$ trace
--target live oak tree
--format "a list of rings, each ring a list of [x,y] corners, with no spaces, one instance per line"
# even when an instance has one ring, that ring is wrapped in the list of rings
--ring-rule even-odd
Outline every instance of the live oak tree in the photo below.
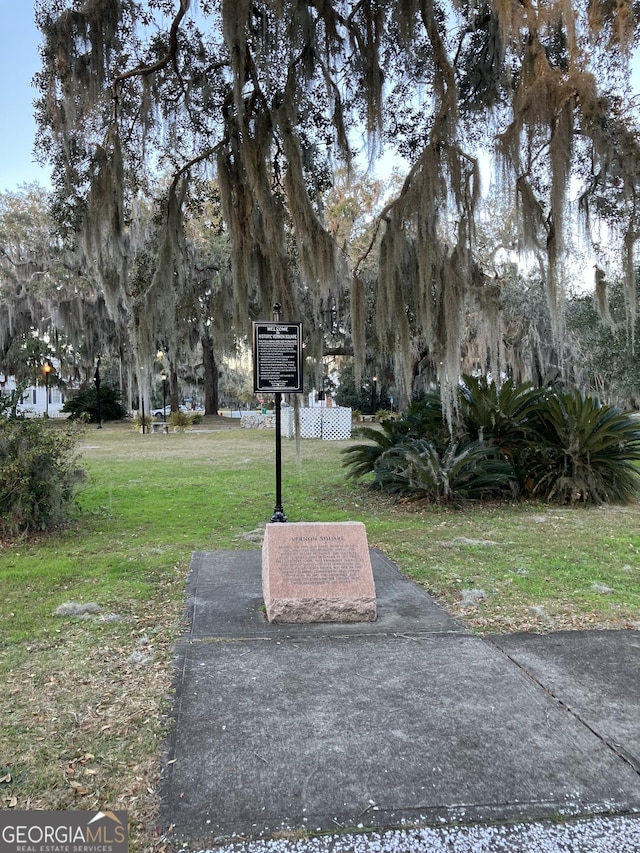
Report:
[[[189,254],[189,273],[176,305],[177,327],[182,333],[179,338],[179,350],[184,372],[186,364],[190,364],[194,380],[202,375],[204,390],[204,406],[206,414],[216,414],[219,406],[219,377],[223,355],[235,352],[236,344],[232,321],[232,306],[226,297],[231,280],[230,260],[231,249],[220,213],[219,196],[215,185],[210,183],[203,187],[199,207],[188,215],[186,226],[186,244]],[[198,360],[193,364],[195,352]]]
[[[83,387],[93,383],[98,358],[102,359],[101,373],[122,385],[129,402],[137,392],[132,386],[131,367],[141,309],[157,255],[157,229],[150,206],[139,204],[135,247],[126,288],[128,310],[109,316],[100,286],[86,273],[87,265],[71,241],[62,241],[49,212],[49,194],[40,186],[34,185],[0,195],[0,367],[5,374],[42,382],[42,365],[47,358],[57,361],[55,379]],[[228,276],[230,249],[215,202],[206,202],[190,213],[182,251],[190,272],[176,296],[176,316],[158,330],[158,346],[163,352],[162,364],[157,366],[156,375],[163,367],[168,372],[171,406],[178,408],[178,380],[205,385],[206,412],[217,411],[218,358],[234,347],[231,333],[212,339],[209,328],[214,313],[227,310],[221,300],[222,283]],[[207,187],[210,198],[215,198],[215,187]],[[157,375],[153,379],[157,388],[159,380]]]
[[[640,406],[640,362],[631,345],[632,330],[629,329],[625,314],[626,297],[624,283],[613,280],[609,286],[609,303],[606,322],[598,313],[593,300],[587,295],[577,295],[567,302],[566,323],[568,335],[574,342],[573,363],[586,374],[584,385],[599,396],[607,403],[637,410]],[[636,275],[636,300],[640,295],[640,275]],[[637,341],[640,318],[636,317],[635,337]]]
[[[55,357],[58,364],[57,378],[83,382],[93,375],[97,357],[101,351],[117,349],[119,337],[114,317],[109,316],[99,284],[85,275],[81,259],[70,244],[62,241],[48,210],[48,194],[41,186],[25,185],[17,191],[0,194],[0,363],[5,374],[12,374],[21,379],[42,380],[41,367],[45,359]]]
[[[136,329],[139,369],[153,357],[158,335],[171,329],[188,270],[184,249],[185,218],[204,181],[215,176],[231,245],[232,279],[223,291],[239,336],[251,317],[269,315],[273,301],[281,302],[285,319],[303,314],[310,331],[322,330],[328,305],[349,311],[354,319],[354,343],[362,363],[365,345],[393,361],[407,397],[415,355],[428,351],[443,387],[451,387],[458,377],[465,308],[472,301],[490,316],[496,311],[496,286],[475,257],[475,229],[481,198],[479,154],[493,157],[500,191],[518,214],[518,250],[539,258],[556,335],[560,333],[561,270],[572,203],[577,195],[586,237],[595,233],[599,220],[606,223],[609,249],[616,247],[625,271],[630,315],[634,315],[633,268],[639,231],[640,148],[627,83],[627,61],[638,32],[638,10],[631,0],[438,2],[429,0],[227,0],[83,0],[37,0],[35,16],[44,36],[38,110],[40,151],[53,165],[58,221],[77,231],[112,312],[131,310],[127,288],[135,258],[138,201],[158,188],[156,256],[138,294]],[[411,165],[400,191],[384,208],[370,246],[378,252],[374,325],[364,341],[366,292],[360,274],[368,252],[350,269],[327,228],[322,203],[335,164],[350,164],[358,152],[372,156],[378,146],[398,151]],[[228,320],[222,311],[211,320],[214,325]]]

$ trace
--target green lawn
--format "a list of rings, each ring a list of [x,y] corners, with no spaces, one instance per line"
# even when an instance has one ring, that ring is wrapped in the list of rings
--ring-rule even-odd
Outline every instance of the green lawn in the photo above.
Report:
[[[81,462],[88,476],[79,496],[79,518],[69,530],[6,546],[0,553],[0,674],[7,689],[8,711],[0,723],[0,805],[21,808],[128,808],[134,819],[132,850],[149,844],[156,801],[155,786],[159,771],[158,751],[167,732],[171,693],[171,646],[184,625],[184,585],[191,555],[196,550],[258,548],[253,532],[270,518],[275,504],[274,432],[208,428],[207,421],[197,430],[180,434],[143,436],[122,425],[86,430],[81,443]],[[283,506],[290,521],[353,520],[365,522],[370,545],[379,548],[471,629],[485,632],[640,626],[640,506],[564,509],[540,505],[470,506],[462,510],[393,502],[362,484],[346,483],[339,453],[348,443],[305,439],[297,453],[295,441],[283,441]],[[81,617],[55,615],[58,607],[68,602],[99,605],[101,613]]]

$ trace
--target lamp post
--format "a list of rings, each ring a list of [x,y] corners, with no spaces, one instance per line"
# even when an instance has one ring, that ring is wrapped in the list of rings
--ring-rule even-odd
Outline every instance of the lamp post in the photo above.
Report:
[[[146,386],[145,379],[145,367],[140,365],[139,382],[139,401],[141,417],[141,431],[142,435],[146,434],[145,414],[144,395]]]
[[[377,376],[374,375],[372,378],[371,397],[371,403],[372,413],[374,416],[376,412],[377,400]]]
[[[163,386],[163,419],[166,424],[166,388],[167,376],[164,370],[161,375]]]
[[[43,365],[42,370],[45,376],[45,415],[48,419],[49,415],[49,376],[53,369],[52,363],[47,359]]]

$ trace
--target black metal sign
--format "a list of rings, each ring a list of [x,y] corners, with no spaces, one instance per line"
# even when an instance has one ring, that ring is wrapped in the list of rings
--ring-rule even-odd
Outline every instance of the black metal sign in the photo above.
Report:
[[[253,333],[254,392],[279,393],[301,393],[303,389],[302,362],[302,323],[291,323],[275,322],[253,322]]]

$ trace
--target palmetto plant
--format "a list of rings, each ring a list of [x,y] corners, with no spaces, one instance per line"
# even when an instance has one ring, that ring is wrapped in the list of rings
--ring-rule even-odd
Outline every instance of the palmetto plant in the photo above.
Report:
[[[436,392],[427,392],[419,400],[412,402],[402,420],[398,424],[398,428],[402,430],[404,434],[410,437],[429,440],[438,447],[444,448],[449,443],[451,436],[445,421],[441,396]]]
[[[498,387],[484,377],[476,377],[464,375],[459,388],[459,410],[463,429],[470,439],[478,439],[493,442],[509,459],[524,442],[534,439],[535,422],[531,419],[544,397],[544,389],[538,388],[531,383],[517,383],[510,379]]]
[[[529,494],[554,503],[629,503],[640,494],[640,477],[637,465],[640,460],[640,422],[636,415],[600,403],[596,397],[583,395],[579,390],[554,390],[546,393],[534,413],[536,431],[540,436],[540,442],[530,444],[522,459],[527,468],[526,473]]]
[[[459,433],[453,436],[447,431],[439,404],[433,399],[415,405],[402,420],[384,423],[381,431],[372,428],[359,431],[368,442],[343,451],[349,478],[357,479],[373,472],[375,486],[395,494],[442,500],[512,497],[516,494],[556,503],[628,503],[640,494],[640,421],[636,415],[622,412],[576,390],[540,388],[508,381],[499,389],[482,378],[464,377],[459,390]]]
[[[357,480],[374,471],[376,462],[382,454],[392,448],[402,440],[402,433],[396,432],[395,425],[401,421],[383,421],[381,430],[367,427],[360,427],[353,433],[367,442],[349,447],[342,451],[343,465],[347,470],[347,479]]]
[[[356,480],[374,471],[377,460],[385,452],[409,438],[430,440],[438,446],[445,446],[450,438],[447,427],[444,421],[441,400],[437,393],[429,393],[419,401],[412,403],[402,419],[382,420],[380,429],[365,427],[358,428],[354,434],[370,443],[356,445],[343,450],[343,466],[348,469],[347,478]]]
[[[417,439],[406,439],[380,455],[375,465],[376,482],[385,491],[413,499],[427,499],[436,502],[463,501],[515,497],[518,489],[513,469],[509,462],[501,456],[497,448],[482,441],[476,441],[460,445],[453,441],[441,452],[433,442]]]

